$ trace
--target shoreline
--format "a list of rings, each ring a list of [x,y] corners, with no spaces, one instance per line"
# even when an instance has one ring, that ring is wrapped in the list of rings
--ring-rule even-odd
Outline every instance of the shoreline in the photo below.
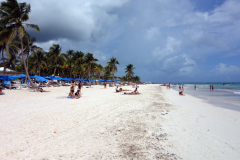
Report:
[[[140,85],[139,89],[140,95],[123,95],[123,93],[115,93],[115,88],[111,87],[106,89],[102,86],[93,86],[93,88],[82,88],[83,96],[79,99],[58,99],[67,95],[70,87],[63,87],[49,88],[50,92],[38,93],[25,90],[5,90],[6,95],[0,97],[1,104],[0,121],[0,158],[8,160],[13,159],[101,159],[240,159],[240,144],[239,139],[240,127],[239,112],[218,108],[206,103],[200,99],[188,95],[184,96],[179,96],[177,92],[172,89],[169,90],[156,84],[157,85]],[[133,90],[132,86],[125,86],[122,88]]]
[[[235,111],[224,108],[218,107],[207,102],[202,99],[186,94],[186,96],[179,96],[177,91],[173,89],[167,89],[162,87],[167,99],[169,100],[169,102],[176,106],[178,109],[172,112],[171,116],[172,122],[166,122],[164,129],[168,131],[172,135],[172,141],[177,141],[173,147],[177,154],[184,159],[240,159],[240,137],[238,133],[240,132],[240,112]]]

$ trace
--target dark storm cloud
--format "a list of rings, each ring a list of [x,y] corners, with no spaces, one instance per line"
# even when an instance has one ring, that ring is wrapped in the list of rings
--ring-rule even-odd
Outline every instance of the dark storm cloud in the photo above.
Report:
[[[150,1],[134,0],[74,0],[67,1],[45,0],[32,1],[28,0],[32,7],[32,11],[29,23],[38,24],[41,30],[40,34],[30,30],[30,33],[37,37],[38,45],[42,47],[46,50],[54,43],[60,44],[64,53],[69,49],[79,50],[93,53],[100,61],[103,66],[112,57],[116,57],[120,63],[117,76],[123,76],[125,66],[130,63],[137,68],[135,72],[145,81],[164,81],[162,80],[174,81],[178,79],[189,81],[193,81],[202,79],[202,75],[208,75],[209,82],[213,77],[210,71],[220,72],[221,68],[225,72],[229,71],[230,75],[227,75],[234,81],[240,80],[231,72],[240,69],[240,64],[235,59],[240,58],[240,51],[238,46],[240,40],[239,36],[240,32],[239,28],[240,22],[239,16],[240,12],[239,8],[240,4],[239,0],[228,0],[215,3],[211,0],[206,5],[213,4],[210,6],[204,6],[204,1],[197,3],[187,0],[178,1],[176,0],[154,0]],[[219,78],[224,78],[224,74],[218,74]]]

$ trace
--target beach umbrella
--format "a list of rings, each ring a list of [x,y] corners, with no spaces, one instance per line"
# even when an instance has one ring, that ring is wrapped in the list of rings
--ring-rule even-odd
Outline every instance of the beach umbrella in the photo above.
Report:
[[[19,74],[21,75],[18,75],[18,77],[22,78],[27,76],[23,74]]]
[[[8,76],[2,76],[1,79],[9,80],[16,79],[12,77],[7,75]]]
[[[4,76],[0,74],[0,78],[2,76]]]
[[[41,76],[46,79],[51,79],[51,77],[45,76]]]
[[[20,78],[20,77],[16,75],[14,75],[10,77],[14,78]]]
[[[48,81],[48,80],[42,77],[37,77],[36,80],[39,81]]]
[[[63,78],[60,80],[67,81],[71,81],[67,78]]]
[[[53,77],[52,77],[48,79],[57,80],[61,80],[61,78]]]
[[[30,76],[30,78],[38,78],[40,76],[33,75],[35,76]]]
[[[89,79],[82,79],[85,81],[89,81]]]

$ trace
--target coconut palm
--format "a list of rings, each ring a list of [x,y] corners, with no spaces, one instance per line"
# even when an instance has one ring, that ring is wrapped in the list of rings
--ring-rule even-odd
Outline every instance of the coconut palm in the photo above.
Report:
[[[65,61],[66,61],[66,56],[63,54],[61,54],[61,48],[59,44],[52,44],[54,45],[50,47],[49,50],[49,62],[52,62],[53,63],[54,71],[53,76],[55,76],[57,69],[60,69]]]
[[[41,74],[41,68],[43,68],[47,66],[46,62],[46,58],[44,54],[45,53],[41,51],[38,51],[34,52],[34,54],[30,55],[29,60],[30,63],[34,71],[35,69],[37,70],[39,77]]]
[[[36,38],[35,37],[31,37],[30,35],[26,33],[23,38],[24,49],[23,54],[24,52],[24,56],[28,56],[26,57],[27,63],[27,69],[28,67],[28,58],[30,54],[31,53],[36,52],[38,51],[43,52],[42,48],[39,47],[34,44],[36,42]]]
[[[7,50],[6,39],[3,39],[1,36],[0,43],[0,51],[2,55],[3,66],[4,68],[4,73],[3,73],[5,76],[6,70],[5,62],[4,51],[6,51]],[[0,32],[6,27],[4,26],[0,26]]]
[[[132,66],[134,65],[130,64],[128,65],[127,65],[125,69],[125,73],[126,73],[133,76],[134,74],[133,70],[136,68]]]
[[[65,53],[68,53],[66,55],[67,59],[66,63],[68,65],[66,65],[68,69],[69,67],[69,76],[71,79],[71,75],[74,62],[73,63],[74,59],[73,61],[74,51],[73,50],[69,50]]]
[[[97,58],[96,60],[93,56],[93,54],[89,53],[88,53],[84,55],[84,59],[87,65],[88,76],[90,80],[90,76],[91,66],[93,63],[97,63],[95,62],[99,60]]]
[[[137,82],[135,83],[140,82],[140,77],[138,76],[134,76],[133,78],[134,82]]]
[[[24,2],[22,3],[18,3],[17,0],[8,0],[5,2],[1,2],[0,11],[0,15],[1,19],[0,20],[0,24],[4,24],[7,27],[0,32],[1,37],[7,38],[6,41],[7,46],[15,37],[18,37],[20,41],[21,47],[22,59],[24,66],[26,74],[31,84],[31,85],[36,87],[37,86],[33,84],[29,76],[27,67],[25,62],[25,58],[23,52],[23,44],[22,39],[25,33],[26,33],[25,28],[24,26],[35,29],[38,33],[40,31],[38,26],[34,24],[31,24],[25,23],[28,19],[29,21],[29,16],[28,16],[31,11],[31,5]]]
[[[79,74],[79,78],[82,78],[86,71],[86,64],[84,60],[85,59],[79,58],[75,60],[74,66],[74,70],[76,74]]]
[[[96,66],[95,64],[94,71],[95,72],[97,77],[98,77],[99,80],[100,78],[100,77],[103,72],[103,68],[101,64],[97,64]]]
[[[113,57],[109,60],[111,61],[106,63],[108,63],[108,68],[110,72],[111,74],[112,72],[113,81],[115,81],[115,79],[114,75],[117,71],[117,66],[116,65],[120,63],[116,60],[117,59]]]

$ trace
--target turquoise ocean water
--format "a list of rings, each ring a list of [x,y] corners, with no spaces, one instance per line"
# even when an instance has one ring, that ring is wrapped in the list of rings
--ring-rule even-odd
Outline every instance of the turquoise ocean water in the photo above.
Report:
[[[196,97],[203,99],[207,102],[215,105],[219,107],[225,108],[237,111],[240,111],[240,83],[184,83],[183,89],[185,94],[189,94]],[[174,89],[178,91],[179,89],[179,85],[177,84],[172,84],[173,88]],[[210,90],[210,85],[213,85],[215,89],[211,90]],[[194,85],[196,84],[196,90],[194,86]]]

